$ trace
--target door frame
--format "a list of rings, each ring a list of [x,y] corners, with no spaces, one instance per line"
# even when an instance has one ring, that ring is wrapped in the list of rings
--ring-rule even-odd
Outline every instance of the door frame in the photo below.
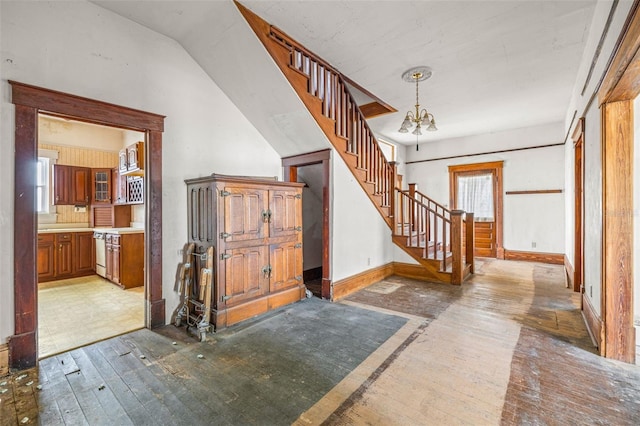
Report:
[[[449,174],[449,178],[450,208],[455,210],[457,197],[457,178],[461,175],[470,174],[491,173],[494,181],[493,190],[495,221],[496,255],[496,259],[504,259],[503,234],[503,161],[496,161],[492,162],[488,162],[448,166]]]
[[[282,159],[283,174],[283,179],[288,182],[297,182],[297,168],[310,165],[318,164],[322,164],[323,174],[323,186],[322,191],[323,195],[322,242],[322,272],[321,295],[323,299],[331,299],[332,297],[330,236],[331,234],[330,224],[331,204],[331,149],[327,149],[310,153],[286,157]]]
[[[583,292],[583,273],[584,269],[583,262],[584,254],[583,250],[584,242],[584,192],[583,188],[584,182],[584,125],[585,117],[580,118],[572,135],[574,143],[574,243],[574,268],[572,280],[573,280],[573,292]]]
[[[639,2],[635,1],[626,22],[598,91],[598,102],[601,112],[602,231],[601,320],[600,352],[603,356],[630,363],[635,363],[635,329],[633,321],[634,290],[633,193],[639,189],[633,187],[633,161],[634,139],[633,100],[640,95],[640,85],[636,84],[640,77],[640,19]]]
[[[146,136],[145,167],[145,327],[152,328],[165,324],[165,301],[162,297],[162,133],[164,129],[164,116],[120,106],[9,80],[11,87],[11,101],[15,107],[14,224],[14,335],[9,337],[10,368],[23,369],[35,366],[37,362],[37,257],[36,241],[37,233],[37,215],[35,211],[35,165],[37,154],[38,116],[40,112],[86,122],[144,132]]]

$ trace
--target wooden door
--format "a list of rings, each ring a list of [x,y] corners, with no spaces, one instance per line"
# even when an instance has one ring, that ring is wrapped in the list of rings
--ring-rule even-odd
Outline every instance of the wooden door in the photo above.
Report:
[[[269,237],[276,237],[294,235],[302,231],[302,197],[300,191],[292,190],[271,190],[269,193]]]
[[[226,301],[227,305],[237,304],[252,298],[264,295],[268,291],[269,285],[269,254],[267,246],[251,246],[226,251],[224,263],[225,271],[225,281],[224,288],[225,294],[221,295]]]
[[[295,286],[302,282],[302,244],[293,240],[292,242],[278,244],[270,246],[270,256],[269,260],[271,268],[270,281],[270,286],[269,290],[273,292]]]
[[[580,291],[583,283],[583,262],[584,254],[583,250],[584,238],[583,217],[584,219],[584,199],[583,190],[584,168],[584,143],[584,118],[581,118],[574,132],[573,137],[575,143],[574,160],[574,261],[573,290],[576,292]]]
[[[71,167],[69,166],[53,164],[53,177],[54,205],[66,205],[70,204],[71,197],[70,190],[70,179]]]
[[[504,258],[504,249],[502,245],[503,214],[502,169],[503,161],[449,166],[450,184],[450,206],[454,209],[458,209],[473,212],[475,221],[474,225],[475,239],[474,256]]]
[[[267,237],[268,227],[268,191],[263,189],[240,187],[233,187],[229,186],[224,188],[221,198],[221,203],[224,209],[224,222],[220,227],[226,242],[255,240]]]
[[[84,167],[72,167],[71,172],[71,204],[82,205],[86,205],[90,203],[91,197],[91,169]]]

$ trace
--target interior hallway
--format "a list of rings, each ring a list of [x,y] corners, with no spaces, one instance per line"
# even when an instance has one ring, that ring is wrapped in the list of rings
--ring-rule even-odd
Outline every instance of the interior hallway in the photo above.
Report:
[[[578,294],[565,288],[563,266],[508,261],[478,260],[474,279],[458,287],[392,277],[358,292],[339,304],[309,299],[216,334],[203,343],[170,325],[156,332],[141,330],[40,361],[39,368],[12,375],[0,389],[8,389],[1,397],[2,424],[24,423],[155,424],[474,424],[640,424],[640,367],[598,357],[581,319]]]

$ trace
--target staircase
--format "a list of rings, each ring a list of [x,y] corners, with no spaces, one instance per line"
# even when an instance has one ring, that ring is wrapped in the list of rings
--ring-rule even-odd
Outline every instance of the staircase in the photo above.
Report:
[[[415,189],[415,185],[409,185],[408,191],[398,187],[398,177],[395,162],[387,162],[365,118],[349,91],[342,74],[280,30],[266,22],[237,2],[238,8],[308,109],[316,121],[392,231],[393,242],[401,248],[423,267],[425,278],[453,284],[461,284],[473,271],[473,214],[449,210]]]

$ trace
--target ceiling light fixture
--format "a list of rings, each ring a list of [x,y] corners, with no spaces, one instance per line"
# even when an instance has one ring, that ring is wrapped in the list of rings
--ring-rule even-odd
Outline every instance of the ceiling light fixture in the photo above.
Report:
[[[418,85],[420,81],[423,81],[431,77],[432,71],[429,67],[423,66],[418,66],[405,71],[402,75],[403,80],[411,83],[415,82],[416,88],[416,97],[415,112],[411,111],[408,111],[398,131],[401,133],[408,133],[410,128],[415,124],[415,128],[412,132],[412,134],[416,135],[416,150],[418,150],[418,136],[422,135],[421,127],[425,126],[427,131],[436,131],[437,129],[434,116],[425,109],[420,110],[419,95],[419,90]]]

